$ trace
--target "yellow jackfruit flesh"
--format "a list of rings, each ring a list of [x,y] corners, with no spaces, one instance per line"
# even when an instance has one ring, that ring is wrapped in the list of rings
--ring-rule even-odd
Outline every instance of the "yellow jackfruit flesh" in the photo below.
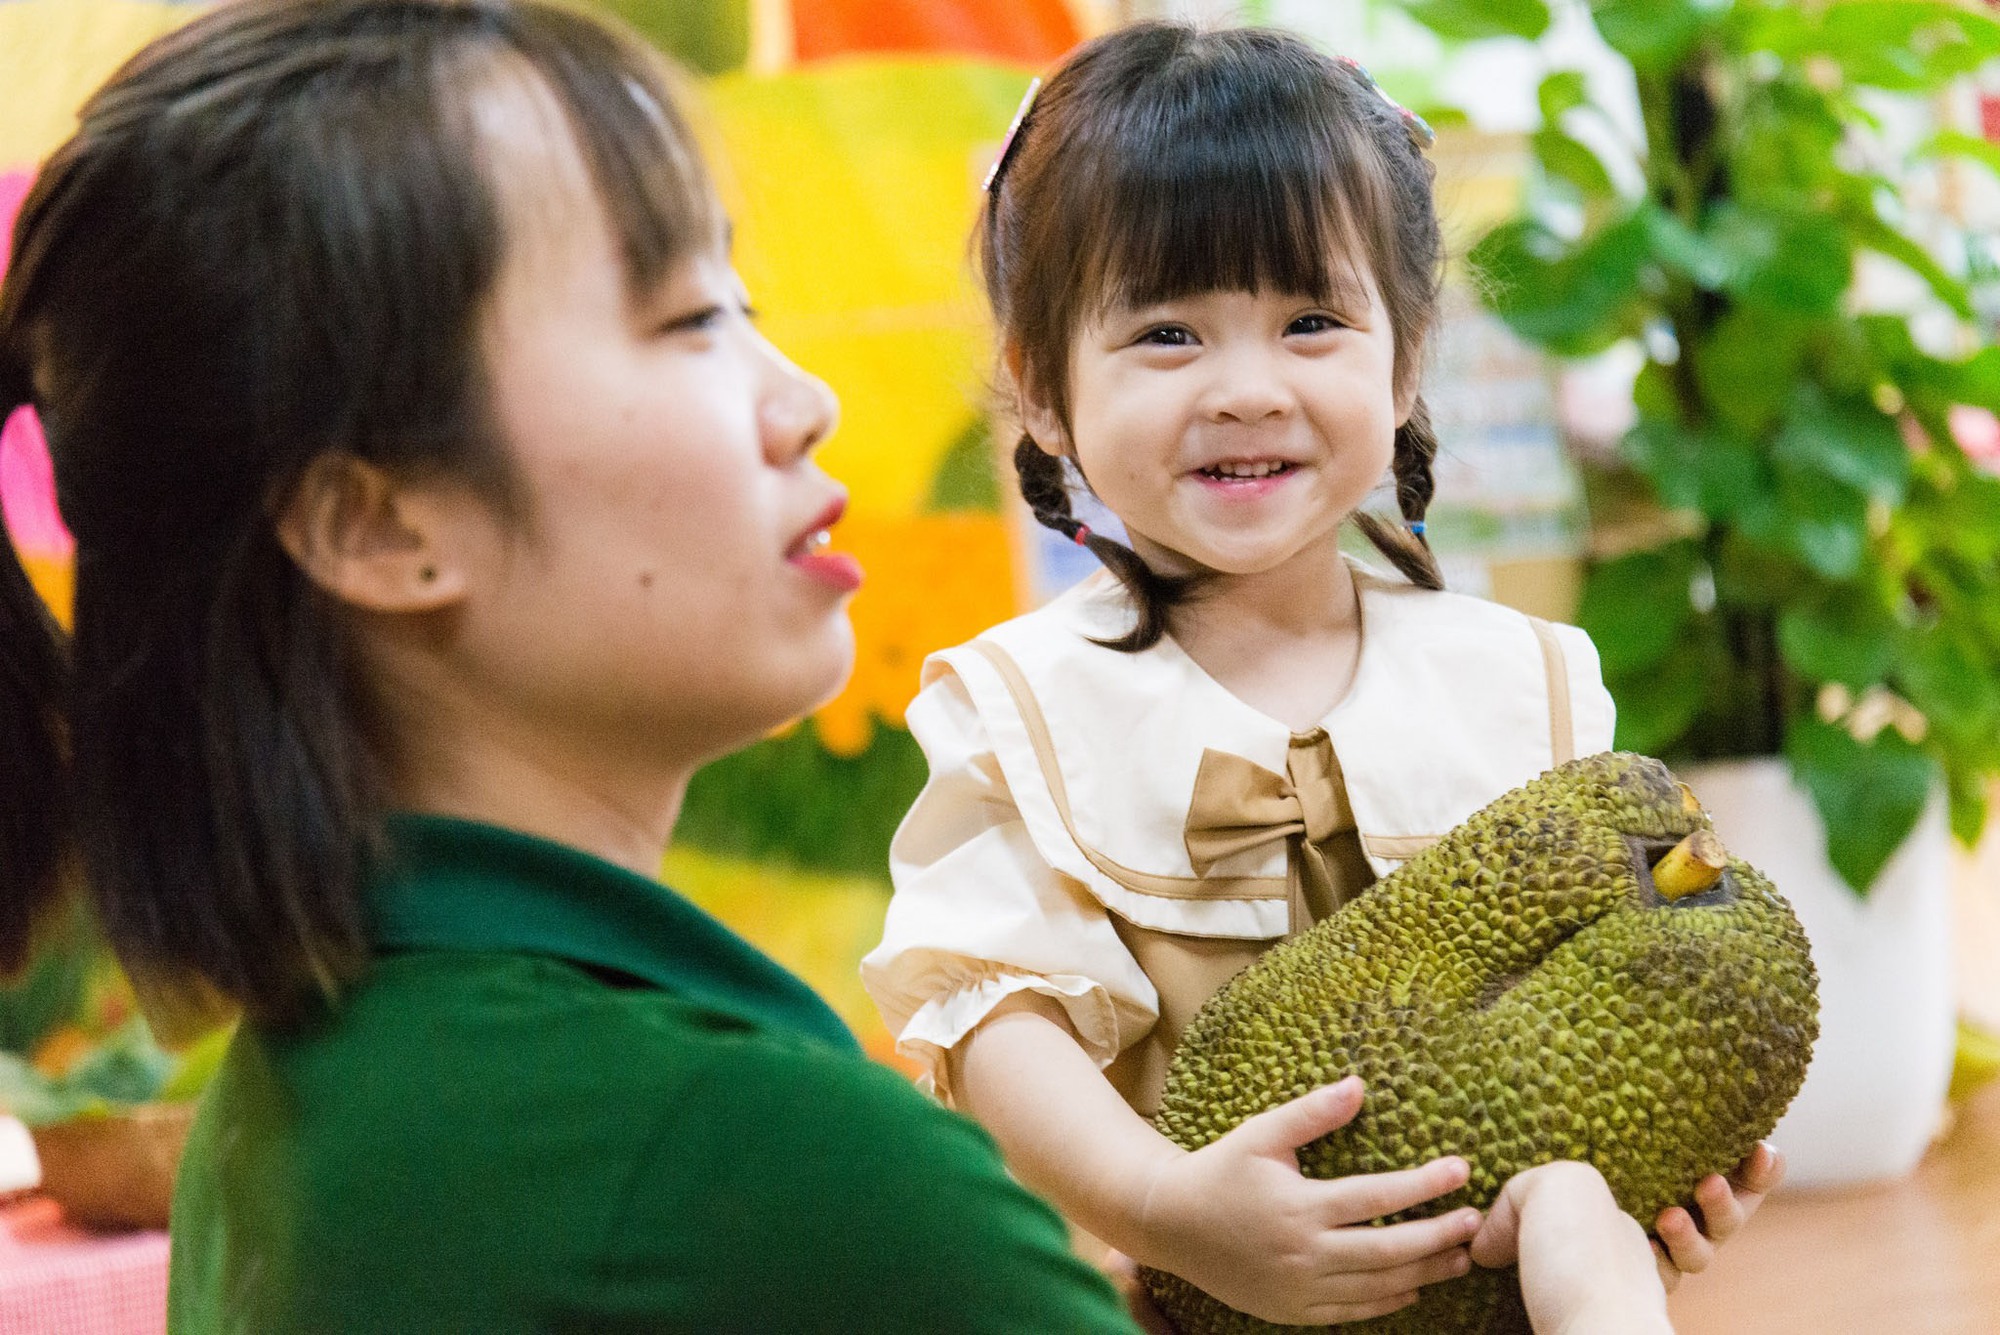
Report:
[[[1191,1022],[1173,1059],[1157,1127],[1180,1146],[1199,1149],[1253,1115],[1353,1073],[1366,1081],[1366,1100],[1356,1121],[1300,1151],[1302,1172],[1321,1179],[1406,1169],[1445,1154],[1463,1155],[1473,1167],[1468,1186],[1385,1222],[1489,1204],[1512,1174],[1553,1158],[1585,1159],[1602,1171],[1620,1205],[1649,1229],[1663,1207],[1688,1203],[1699,1179],[1732,1168],[1773,1126],[1802,1083],[1817,1029],[1817,981],[1804,936],[1789,907],[1757,870],[1734,858],[1708,889],[1666,896],[1652,884],[1653,867],[1709,820],[1661,763],[1640,756],[1612,752],[1571,762],[1496,801],[1324,922],[1270,951],[1213,997]],[[1337,1328],[1352,1335],[1500,1335],[1528,1330],[1514,1272],[1475,1269],[1468,1277],[1425,1288],[1417,1304],[1385,1317]],[[1182,1335],[1250,1335],[1287,1330],[1230,1309],[1176,1277],[1144,1270],[1146,1287]]]

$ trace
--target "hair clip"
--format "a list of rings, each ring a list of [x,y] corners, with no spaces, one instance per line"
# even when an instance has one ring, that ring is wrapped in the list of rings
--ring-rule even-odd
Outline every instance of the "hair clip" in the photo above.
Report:
[[[982,184],[982,192],[991,193],[1003,170],[1010,158],[1033,106],[1042,82],[1039,76],[1030,80],[1009,126],[997,156]]]
[[[1425,520],[1410,521],[1407,526],[1410,533],[1414,536],[1421,539],[1425,536],[1427,526]]]
[[[1088,525],[1078,524],[1072,540],[1078,545],[1087,547],[1092,532]]]
[[[1336,56],[1336,60],[1354,71],[1378,97],[1399,114],[1413,146],[1420,151],[1427,150],[1436,142],[1435,131],[1424,118],[1405,107],[1386,92],[1374,78],[1368,69],[1357,60],[1348,56]]]

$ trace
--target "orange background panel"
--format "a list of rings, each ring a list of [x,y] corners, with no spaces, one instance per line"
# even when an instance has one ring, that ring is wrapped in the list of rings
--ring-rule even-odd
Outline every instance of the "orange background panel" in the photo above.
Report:
[[[967,0],[943,6],[927,0],[792,0],[796,58],[801,62],[863,52],[921,52],[972,55],[1035,67],[1052,63],[1083,38],[1066,0]]]

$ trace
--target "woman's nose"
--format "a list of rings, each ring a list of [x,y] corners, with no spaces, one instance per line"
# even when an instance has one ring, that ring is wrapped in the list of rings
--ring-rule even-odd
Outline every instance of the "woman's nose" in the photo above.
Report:
[[[838,420],[839,408],[837,397],[823,380],[799,368],[774,347],[766,346],[771,361],[769,382],[761,409],[761,426],[766,454],[774,464],[788,464],[803,457],[831,434]]]

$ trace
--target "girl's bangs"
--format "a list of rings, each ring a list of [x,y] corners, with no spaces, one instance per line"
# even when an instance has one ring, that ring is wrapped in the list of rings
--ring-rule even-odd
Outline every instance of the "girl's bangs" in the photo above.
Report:
[[[1272,291],[1304,294],[1341,312],[1368,308],[1368,246],[1353,222],[1357,213],[1367,216],[1365,203],[1344,197],[1354,180],[1369,181],[1373,173],[1354,170],[1349,149],[1336,134],[1302,135],[1296,125],[1240,123],[1220,131],[1211,123],[1185,129],[1170,116],[1145,127],[1142,143],[1113,145],[1099,159],[1101,185],[1088,191],[1082,202],[1089,215],[1076,234],[1103,238],[1086,262],[1085,291],[1103,293],[1107,305],[1139,307],[1214,290]]]

